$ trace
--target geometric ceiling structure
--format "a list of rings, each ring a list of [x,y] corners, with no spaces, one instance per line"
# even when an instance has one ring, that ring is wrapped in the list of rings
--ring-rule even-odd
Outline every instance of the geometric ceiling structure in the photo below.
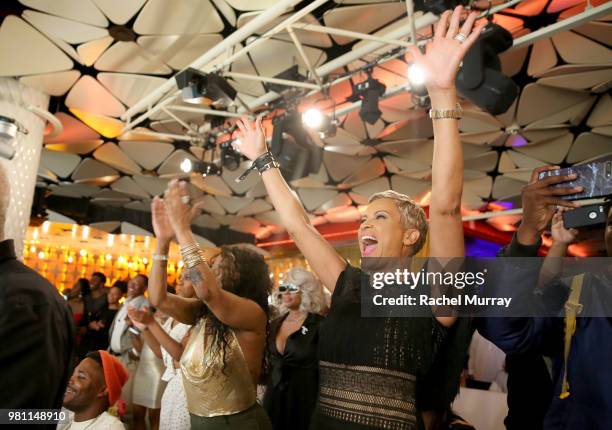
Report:
[[[12,76],[51,95],[64,131],[59,136],[46,140],[40,167],[39,186],[47,187],[52,195],[88,200],[99,205],[128,210],[148,210],[152,197],[161,193],[170,177],[180,175],[180,161],[186,157],[194,160],[211,155],[192,141],[174,138],[186,134],[185,124],[197,130],[210,120],[202,114],[179,109],[158,111],[125,134],[123,115],[173,75],[250,24],[278,2],[266,0],[57,0],[10,0],[0,7],[4,12],[0,30],[0,57],[11,60],[0,63],[0,76]],[[494,116],[463,100],[464,117],[459,124],[465,159],[463,208],[470,212],[486,210],[496,201],[517,208],[520,192],[535,167],[550,164],[571,165],[612,157],[612,13],[502,53],[502,72],[520,86],[519,98],[505,114]],[[340,116],[337,135],[323,139],[324,155],[320,170],[291,184],[316,224],[358,221],[361,207],[372,193],[391,188],[408,194],[426,206],[430,189],[433,130],[426,111],[418,109],[406,91],[380,101],[381,118],[373,124],[363,123],[356,110]],[[348,34],[334,35],[299,28],[308,25],[366,33],[382,37],[407,27],[405,2],[364,0],[320,2],[294,25],[299,49],[285,29],[257,45],[260,36],[312,2],[296,2],[254,33],[209,61],[202,69],[209,71],[246,46],[249,53],[235,58],[222,68],[238,93],[237,110],[271,94],[270,84],[258,79],[245,79],[244,74],[270,79],[295,64],[303,76],[309,76],[309,69],[324,70],[333,77],[346,75],[394,48],[381,45],[338,67],[334,62],[371,44]],[[243,162],[239,170],[192,181],[192,192],[206,203],[195,225],[251,234],[261,240],[283,230],[256,173],[238,185],[235,180],[249,163]],[[585,1],[530,0],[496,11],[491,19],[511,31],[517,41],[552,23],[566,20],[585,11]],[[372,74],[390,88],[405,84],[407,65],[403,56],[386,58],[374,67]],[[356,73],[329,89],[338,110],[347,106],[352,86],[363,79],[364,73]],[[303,94],[300,108],[309,103],[331,104],[320,94]],[[431,24],[418,29],[420,39],[431,35]],[[417,19],[430,17],[419,10]],[[608,2],[592,1],[595,8]]]

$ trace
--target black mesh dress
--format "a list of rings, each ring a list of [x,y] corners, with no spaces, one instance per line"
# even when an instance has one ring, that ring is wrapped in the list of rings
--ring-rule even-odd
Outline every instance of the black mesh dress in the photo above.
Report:
[[[317,406],[310,429],[341,430],[369,430],[373,429],[408,430],[422,429],[421,415],[416,411],[433,410],[445,411],[458,392],[459,378],[468,344],[470,332],[468,321],[459,320],[450,330],[438,324],[433,315],[429,318],[361,318],[360,296],[362,277],[368,277],[361,270],[348,265],[338,279],[333,296],[330,312],[320,328],[319,353],[320,388]]]

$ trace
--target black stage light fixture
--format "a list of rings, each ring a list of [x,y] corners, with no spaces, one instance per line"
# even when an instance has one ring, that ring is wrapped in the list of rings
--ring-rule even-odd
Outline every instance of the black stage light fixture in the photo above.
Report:
[[[203,176],[220,176],[222,172],[222,169],[214,163],[200,160],[193,161],[189,158],[185,158],[180,164],[181,170],[185,173],[190,173],[192,172],[199,173]]]
[[[292,81],[300,82],[304,82],[308,79],[299,73],[299,69],[298,65],[295,65],[274,76],[274,78]],[[283,93],[282,92],[292,88],[286,85],[283,85],[271,83],[265,83],[269,90],[279,93]]]
[[[223,167],[231,171],[235,171],[240,167],[241,157],[240,153],[235,150],[232,146],[232,141],[223,142],[220,146],[220,151],[221,163]]]
[[[208,74],[193,68],[188,68],[175,76],[176,83],[181,92],[182,97],[185,102],[210,105],[218,101],[222,101],[226,104],[230,104],[236,96],[236,90],[229,84],[227,80],[220,76],[215,74]]]
[[[353,87],[353,93],[350,98],[352,100],[361,100],[361,106],[359,115],[362,120],[370,124],[376,124],[382,113],[379,108],[379,100],[386,90],[386,86],[382,83],[372,77],[371,72],[368,72],[368,79],[359,83]]]
[[[273,131],[270,150],[280,165],[281,172],[286,180],[290,181],[305,177],[312,173],[317,173],[320,169],[323,156],[322,148],[315,145],[311,137],[304,128],[300,114],[296,112],[290,112],[282,117],[278,117],[273,120]]]
[[[502,27],[493,23],[488,23],[479,38],[466,54],[456,80],[457,89],[463,96],[493,115],[499,115],[505,113],[517,97],[519,92],[519,87],[513,80],[501,73],[501,65],[498,54],[510,48],[513,43],[512,34]]]
[[[305,126],[312,130],[316,131],[321,139],[336,136],[338,122],[335,117],[335,111],[332,117],[325,114],[316,108],[308,108],[302,115],[302,121]]]

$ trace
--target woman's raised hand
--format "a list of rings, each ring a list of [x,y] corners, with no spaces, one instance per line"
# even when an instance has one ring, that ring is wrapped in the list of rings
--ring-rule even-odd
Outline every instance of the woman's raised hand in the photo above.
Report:
[[[267,152],[266,139],[265,132],[262,125],[262,118],[258,117],[256,121],[250,121],[246,115],[237,120],[237,125],[240,131],[238,135],[240,143],[234,142],[233,147],[248,158],[249,160],[253,161],[263,154]]]
[[[169,183],[164,195],[164,202],[168,223],[172,228],[178,240],[178,234],[190,229],[192,220],[199,214],[202,204],[201,202],[190,207],[190,199],[188,185],[186,182],[173,179]]]
[[[172,239],[174,235],[174,232],[167,215],[163,200],[156,196],[151,203],[152,222],[154,233],[157,239],[168,244]]]
[[[415,45],[410,48],[415,64],[421,68],[425,75],[425,83],[429,92],[443,91],[454,88],[456,76],[461,63],[466,53],[477,39],[486,24],[486,20],[474,26],[478,13],[471,12],[460,28],[460,22],[464,7],[458,5],[453,12],[447,11],[443,13],[436,27],[433,40],[427,43],[425,55]]]

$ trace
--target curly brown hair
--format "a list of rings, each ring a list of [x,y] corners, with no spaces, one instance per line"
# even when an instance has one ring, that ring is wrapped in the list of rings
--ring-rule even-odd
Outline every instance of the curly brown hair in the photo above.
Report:
[[[269,320],[270,312],[268,301],[268,297],[272,289],[268,266],[262,255],[250,249],[236,245],[231,246],[222,246],[220,255],[221,259],[218,268],[217,276],[223,289],[244,298],[252,300],[260,306]],[[202,316],[208,318],[207,331],[212,337],[211,346],[213,355],[219,354],[222,360],[224,371],[226,364],[226,352],[229,341],[229,327],[218,320],[208,308],[204,306]],[[266,364],[265,360],[262,366],[265,371]],[[267,325],[266,331],[270,330]]]

